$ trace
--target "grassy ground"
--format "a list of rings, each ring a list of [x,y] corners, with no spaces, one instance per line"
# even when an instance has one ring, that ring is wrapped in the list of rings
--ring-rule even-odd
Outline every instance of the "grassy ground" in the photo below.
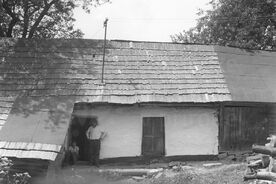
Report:
[[[61,172],[60,179],[59,183],[70,184],[78,183],[79,184],[138,184],[136,183],[145,184],[247,184],[243,180],[243,176],[247,166],[243,163],[230,163],[215,167],[211,168],[206,168],[202,166],[203,162],[197,163],[197,162],[184,167],[181,171],[175,171],[171,169],[164,169],[159,176],[155,175],[139,180],[140,181],[135,180],[131,177],[124,176],[120,176],[120,174],[112,173],[99,173],[97,169],[92,167],[86,166],[76,166],[73,168],[69,167],[65,169]]]

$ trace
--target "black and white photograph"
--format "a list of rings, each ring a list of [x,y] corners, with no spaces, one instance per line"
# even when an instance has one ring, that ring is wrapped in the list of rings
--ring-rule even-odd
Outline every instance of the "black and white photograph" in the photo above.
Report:
[[[0,0],[0,184],[276,184],[276,0],[78,0]]]

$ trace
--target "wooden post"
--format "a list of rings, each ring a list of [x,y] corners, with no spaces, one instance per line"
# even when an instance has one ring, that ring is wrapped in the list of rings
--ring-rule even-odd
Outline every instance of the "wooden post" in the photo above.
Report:
[[[104,83],[104,71],[105,61],[105,57],[106,43],[106,39],[107,29],[107,25],[108,19],[106,18],[104,22],[105,32],[104,37],[104,41],[103,54],[102,69],[102,74],[101,83]]]

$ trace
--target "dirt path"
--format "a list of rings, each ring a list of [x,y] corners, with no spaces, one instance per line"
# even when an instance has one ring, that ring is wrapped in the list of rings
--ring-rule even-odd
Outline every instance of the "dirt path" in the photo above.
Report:
[[[62,170],[59,177],[59,183],[66,184],[122,184],[122,181],[119,181],[115,176],[113,177],[109,177],[105,176],[98,172],[98,169],[94,167],[88,166],[77,166],[73,167],[69,167],[62,169]]]

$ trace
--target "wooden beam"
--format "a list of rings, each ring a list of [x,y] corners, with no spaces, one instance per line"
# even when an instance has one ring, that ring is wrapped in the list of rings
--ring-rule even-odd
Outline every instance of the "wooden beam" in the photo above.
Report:
[[[256,153],[266,154],[271,156],[274,157],[276,156],[276,148],[272,147],[268,147],[260,145],[253,145],[252,147],[252,151]]]
[[[244,176],[244,180],[259,179],[263,180],[267,180],[276,182],[276,173],[268,172],[260,171],[262,172],[257,172],[256,174],[250,175],[252,174],[247,174]]]

